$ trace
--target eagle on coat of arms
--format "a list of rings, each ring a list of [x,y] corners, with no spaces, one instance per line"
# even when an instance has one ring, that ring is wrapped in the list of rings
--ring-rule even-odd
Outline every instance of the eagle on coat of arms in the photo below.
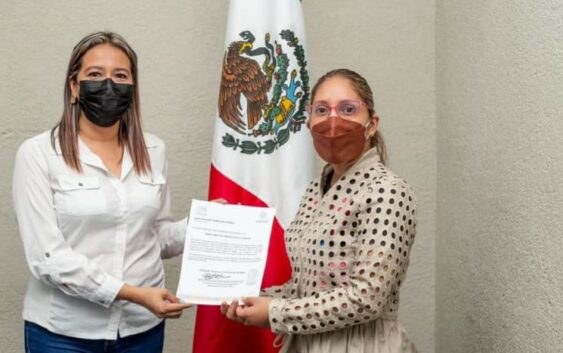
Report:
[[[224,57],[219,99],[219,114],[226,125],[232,128],[240,133],[244,133],[245,128],[252,130],[261,118],[262,112],[262,106],[269,102],[267,94],[271,85],[267,78],[256,61],[241,55],[256,56],[266,52],[265,50],[253,50],[254,36],[247,30],[239,35],[245,40],[241,41],[236,41],[230,44]],[[246,124],[242,119],[241,106],[240,102],[242,94],[247,100],[247,115]],[[267,61],[271,57],[267,54]]]

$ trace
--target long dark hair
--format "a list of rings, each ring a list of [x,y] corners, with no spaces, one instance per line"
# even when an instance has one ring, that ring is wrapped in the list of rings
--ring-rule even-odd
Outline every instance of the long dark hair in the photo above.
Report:
[[[82,64],[82,60],[87,51],[98,45],[107,44],[124,51],[130,61],[134,90],[133,99],[131,105],[120,122],[119,133],[119,142],[127,147],[132,159],[135,171],[139,174],[148,174],[151,170],[150,161],[143,135],[141,124],[138,77],[137,56],[135,52],[121,36],[111,32],[96,32],[86,36],[75,46],[71,54],[65,79],[64,92],[64,104],[62,116],[59,122],[51,131],[51,143],[54,149],[58,140],[63,158],[66,164],[77,172],[83,171],[79,162],[78,147],[78,121],[80,114],[80,109],[72,97],[71,82],[76,82]]]
[[[328,72],[318,79],[312,90],[311,97],[311,102],[314,101],[314,98],[321,84],[325,82],[327,79],[338,76],[349,80],[355,92],[367,106],[370,117],[374,117],[375,113],[373,94],[368,82],[359,74],[349,69],[342,68],[340,69],[336,69]],[[385,165],[388,159],[386,147],[382,136],[379,130],[370,138],[370,148],[376,148],[380,158],[380,162]]]

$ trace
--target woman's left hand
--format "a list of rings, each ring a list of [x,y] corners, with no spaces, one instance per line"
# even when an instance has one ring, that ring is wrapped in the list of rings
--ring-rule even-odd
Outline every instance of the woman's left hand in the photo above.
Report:
[[[269,306],[272,300],[272,297],[253,297],[249,298],[243,298],[244,306],[239,306],[236,310],[236,314],[242,321],[246,325],[250,325],[260,327],[269,327]]]
[[[238,321],[244,324],[259,327],[269,327],[269,305],[272,299],[269,297],[252,297],[243,299],[244,305],[242,306],[236,304],[229,306],[223,305],[222,312],[229,318]]]

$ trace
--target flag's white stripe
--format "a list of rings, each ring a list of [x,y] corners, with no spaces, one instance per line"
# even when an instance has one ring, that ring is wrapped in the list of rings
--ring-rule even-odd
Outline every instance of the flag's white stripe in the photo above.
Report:
[[[218,117],[215,131],[213,153],[213,164],[222,173],[277,210],[277,217],[284,229],[294,217],[301,197],[312,175],[314,163],[310,134],[304,124],[300,132],[291,134],[290,140],[277,151],[269,155],[261,154],[245,155],[227,148],[221,144],[222,137],[228,133],[239,139],[249,139],[228,128]],[[225,45],[226,49],[231,42],[241,40],[240,33],[247,30],[252,32],[256,38],[255,46],[264,46],[264,33],[269,32],[271,36],[270,44],[276,41],[284,44],[284,50],[291,58],[288,70],[288,82],[291,70],[299,68],[293,56],[293,48],[285,47],[285,41],[279,37],[280,30],[292,29],[306,52],[306,42],[302,9],[299,0],[231,0]],[[243,109],[246,106],[243,98]]]
[[[228,24],[227,23],[226,45],[235,40],[240,40],[238,34],[244,30],[249,30],[254,33],[275,32],[282,28],[292,28],[301,38],[303,35],[303,43],[306,43],[304,22],[301,4],[298,0],[232,0],[230,4]]]

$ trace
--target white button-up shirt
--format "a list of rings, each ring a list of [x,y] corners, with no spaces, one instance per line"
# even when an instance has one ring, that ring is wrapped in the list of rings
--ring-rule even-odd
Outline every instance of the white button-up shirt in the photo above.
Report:
[[[79,139],[79,156],[83,172],[77,173],[65,164],[58,142],[53,150],[49,131],[25,141],[19,149],[16,157],[13,181],[13,201],[28,265],[32,273],[25,296],[23,318],[56,333],[73,337],[92,339],[116,339],[118,334],[123,337],[145,331],[155,326],[161,321],[145,308],[133,303],[114,299],[123,284],[147,287],[164,287],[164,272],[162,259],[182,254],[187,223],[185,219],[174,223],[170,211],[170,196],[166,181],[166,160],[164,143],[154,135],[144,134],[153,173],[139,176],[134,170],[131,158],[126,148],[123,156],[121,177],[116,177],[108,172],[100,159]]]

